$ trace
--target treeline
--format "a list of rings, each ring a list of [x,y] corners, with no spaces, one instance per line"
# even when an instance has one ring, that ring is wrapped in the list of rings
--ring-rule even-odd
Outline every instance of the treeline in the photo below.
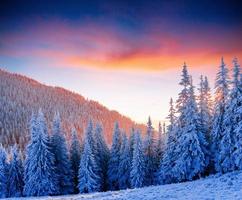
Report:
[[[78,139],[75,129],[72,130],[72,137],[70,147],[68,147],[63,131],[61,120],[58,112],[54,117],[51,134],[48,133],[45,118],[41,110],[37,115],[33,114],[29,125],[30,141],[23,156],[14,146],[9,157],[2,147],[0,151],[0,197],[59,195],[78,193],[87,193],[99,191],[116,190],[162,184],[173,183],[196,179],[214,173],[224,173],[236,170],[242,170],[242,77],[237,59],[233,60],[232,78],[229,78],[229,71],[222,58],[216,78],[214,99],[212,97],[207,77],[201,76],[197,97],[192,79],[184,63],[180,84],[182,89],[175,104],[171,98],[168,118],[170,122],[165,132],[160,123],[158,137],[154,137],[154,130],[149,117],[146,133],[143,139],[139,130],[132,129],[129,138],[116,122],[114,126],[112,144],[110,148],[107,146],[101,124],[94,124],[90,119],[85,131],[85,136],[83,142]]]
[[[29,141],[27,135],[29,134],[28,125],[32,112],[38,112],[40,107],[45,115],[45,117],[48,129],[51,129],[53,117],[56,112],[59,112],[62,118],[62,125],[68,144],[71,137],[71,130],[74,125],[79,135],[84,135],[83,130],[88,123],[89,116],[93,121],[95,123],[100,122],[103,127],[106,141],[111,145],[113,124],[118,121],[120,125],[125,131],[129,131],[132,127],[136,127],[145,130],[145,126],[134,122],[129,118],[115,111],[110,110],[95,101],[89,100],[78,94],[59,87],[55,87],[47,86],[25,76],[10,73],[0,69],[0,140],[4,147],[13,146],[16,142],[21,150],[21,151],[25,149],[27,144]]]

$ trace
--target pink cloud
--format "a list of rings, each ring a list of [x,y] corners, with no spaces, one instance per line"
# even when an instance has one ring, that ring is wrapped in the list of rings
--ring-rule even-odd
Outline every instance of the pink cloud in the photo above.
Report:
[[[185,60],[189,61],[193,64],[205,65],[222,56],[242,56],[242,41],[238,39],[242,33],[220,32],[214,27],[207,31],[199,30],[191,30],[186,34],[172,33],[166,30],[159,30],[156,26],[147,31],[136,35],[132,34],[128,35],[114,27],[105,26],[101,24],[95,24],[90,22],[77,26],[71,25],[57,20],[46,23],[40,22],[27,27],[21,31],[8,33],[1,35],[0,40],[1,47],[0,52],[4,56],[43,58],[49,60],[53,66],[63,65],[75,67],[82,67],[121,68],[128,68],[152,70],[161,69],[178,65]]]

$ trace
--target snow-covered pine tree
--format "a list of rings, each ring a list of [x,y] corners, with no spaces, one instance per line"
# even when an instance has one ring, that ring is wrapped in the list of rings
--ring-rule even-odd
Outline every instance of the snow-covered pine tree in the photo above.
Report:
[[[20,197],[22,196],[24,184],[23,179],[23,167],[19,152],[16,145],[11,149],[11,160],[9,165],[8,188],[8,197]]]
[[[172,127],[174,128],[171,135],[175,142],[171,142],[173,148],[168,149],[168,152],[171,152],[171,157],[169,154],[165,155],[160,170],[160,179],[162,183],[169,181],[178,181],[190,179],[200,175],[203,171],[204,160],[204,155],[202,150],[200,146],[200,141],[203,141],[205,144],[204,136],[201,131],[201,127],[198,118],[197,107],[193,87],[191,83],[191,79],[188,73],[186,64],[184,64],[182,72],[182,78],[179,84],[184,87],[183,88],[179,95],[177,102],[177,109],[178,117],[175,121],[175,125]],[[189,148],[194,148],[194,154],[189,151]],[[201,160],[200,164],[193,162],[197,162]],[[168,130],[169,133],[169,127]]]
[[[204,154],[200,145],[201,138],[204,136],[199,123],[199,119],[197,109],[193,86],[191,81],[191,85],[189,89],[189,97],[187,101],[182,110],[184,119],[183,120],[184,123],[181,129],[181,136],[178,138],[178,142],[176,147],[176,151],[178,155],[175,164],[174,168],[172,170],[178,182],[179,181],[192,180],[193,178],[200,177],[204,171],[205,165],[205,159]]]
[[[120,150],[120,160],[118,169],[119,183],[119,189],[126,189],[130,187],[130,176],[131,164],[130,155],[129,142],[125,133],[123,133],[122,138],[122,142]]]
[[[239,142],[240,139],[236,133],[237,128],[239,123],[239,120],[241,120],[241,113],[237,112],[241,102],[239,101],[240,91],[239,87],[240,85],[239,81],[240,75],[240,67],[238,63],[237,59],[234,59],[233,76],[231,92],[230,91],[229,99],[226,106],[224,117],[223,125],[224,127],[220,144],[220,151],[219,155],[220,167],[221,172],[225,173],[231,171],[233,171],[236,167],[236,163],[234,162],[242,156],[237,154],[234,154],[236,147],[235,143]]]
[[[144,158],[142,141],[141,136],[139,131],[138,130],[135,134],[135,138],[133,156],[131,168],[130,177],[131,188],[139,188],[144,186],[145,176],[145,162]]]
[[[210,163],[213,163],[212,158],[213,160],[213,156],[211,156],[211,150],[210,152],[211,142],[211,134],[213,123],[213,118],[214,112],[213,108],[214,103],[212,99],[211,91],[208,80],[207,76],[205,76],[204,79],[204,91],[205,103],[206,107],[205,109],[207,114],[207,118],[206,116],[208,123],[207,130],[207,134],[205,134],[205,136],[207,140],[209,145],[209,150],[208,148],[209,154],[209,166],[207,172],[209,173],[213,168],[213,164]]]
[[[73,181],[72,176],[71,165],[69,157],[68,152],[66,141],[61,124],[61,121],[59,113],[56,113],[54,117],[52,129],[51,144],[52,152],[54,155],[54,160],[56,172],[57,180],[58,181],[57,186],[59,189],[59,194],[63,195],[70,194],[73,192]]]
[[[27,181],[32,177],[28,177],[32,174],[30,173],[29,172],[31,164],[32,166],[31,158],[27,156],[28,153],[33,151],[32,149],[35,144],[35,143],[37,139],[38,133],[37,116],[35,113],[32,113],[31,118],[29,121],[29,135],[28,133],[29,142],[26,148],[25,156],[26,156],[25,160],[24,161],[24,182],[26,185]],[[26,195],[25,192],[26,191],[23,191],[24,195]],[[24,190],[26,189],[25,187]]]
[[[4,149],[1,144],[0,147],[0,198],[4,198],[7,197],[7,185],[8,175],[7,164],[8,166],[6,158],[7,157],[5,149]]]
[[[156,154],[158,161],[158,163],[160,163],[161,160],[164,152],[165,144],[165,136],[163,132],[164,128],[162,126],[160,122],[159,121],[158,130],[158,135],[156,149]],[[159,166],[161,164],[157,165]]]
[[[101,184],[102,188],[101,189],[102,191],[106,191],[107,189],[107,172],[109,156],[110,153],[104,137],[102,125],[99,123],[97,123],[96,126],[94,133],[97,152],[96,159],[97,167],[99,170],[99,175],[101,179]]]
[[[203,78],[202,74],[200,78],[200,83],[198,100],[198,107],[200,120],[202,128],[205,134],[205,136],[208,142],[210,139],[210,135],[212,119],[212,104],[210,88],[209,86],[207,77]]]
[[[175,110],[173,104],[173,100],[171,97],[170,102],[170,106],[169,113],[168,117],[167,117],[170,123],[168,127],[167,133],[166,136],[165,147],[164,154],[161,161],[160,166],[158,171],[156,181],[157,179],[157,183],[161,184],[170,183],[174,181],[173,179],[172,168],[174,167],[175,161],[175,149],[177,141],[176,135],[175,118],[176,120],[175,114]]]
[[[228,98],[229,90],[228,70],[225,63],[224,62],[223,57],[221,60],[221,64],[219,68],[219,72],[217,73],[215,85],[215,103],[214,112],[213,125],[211,133],[211,154],[213,158],[212,159],[212,166],[214,166],[215,171],[219,172],[223,172],[223,170],[221,167],[221,162],[222,164],[224,158],[220,156],[221,150],[221,143],[222,135],[224,131],[224,122],[225,110]]]
[[[79,189],[78,188],[78,175],[80,163],[81,155],[81,145],[78,138],[77,133],[75,128],[72,128],[72,132],[71,130],[72,135],[71,140],[70,153],[70,157],[71,167],[73,175],[73,181],[74,193],[78,193]]]
[[[98,159],[99,153],[97,149],[97,146],[96,139],[94,139],[95,135],[94,125],[92,119],[90,118],[88,122],[87,128],[86,128],[85,132],[85,136],[89,142],[90,148],[91,151],[95,162],[95,166],[94,171],[95,169],[95,174],[101,178],[99,179],[103,178],[101,177],[102,175],[101,174],[102,170],[98,164]],[[102,189],[101,187],[100,191]]]
[[[150,117],[148,119],[146,136],[144,140],[144,144],[143,146],[144,150],[145,166],[146,170],[145,171],[145,183],[144,181],[145,186],[154,185],[155,183],[155,175],[158,165],[157,167],[156,150],[155,152],[156,147],[155,146],[154,131]]]
[[[184,104],[185,106],[189,97],[189,89],[190,81],[189,74],[187,68],[186,63],[184,63],[182,71],[182,76],[181,80],[179,84],[180,85],[183,87],[182,91],[179,93],[178,98],[176,104],[176,110],[179,115],[179,121],[178,119],[179,125],[179,126],[183,126],[184,114],[183,115]]]
[[[96,144],[94,137],[94,127],[92,119],[89,119],[87,127],[85,131],[85,136],[89,143],[91,150],[92,153],[94,157],[95,163],[96,161],[96,157],[97,153]]]
[[[170,108],[169,109],[169,114],[167,118],[168,118],[170,124],[169,124],[167,132],[168,132],[174,129],[176,117],[175,114],[176,112],[174,106],[173,100],[171,97],[169,104]]]
[[[176,136],[175,135],[177,142],[183,131],[183,129],[185,125],[185,117],[186,119],[185,112],[185,108],[189,99],[189,95],[190,77],[187,68],[186,63],[184,63],[182,71],[181,80],[179,84],[183,87],[181,92],[178,94],[178,98],[176,102],[176,111],[178,115],[177,119],[176,120],[176,131],[174,132]],[[176,156],[174,153],[174,160]]]
[[[236,126],[234,135],[235,137],[235,149],[233,153],[233,158],[235,162],[236,169],[242,170],[242,74],[240,71],[240,80],[238,88],[238,105],[235,114],[235,121],[237,122],[237,126]],[[234,63],[234,65],[239,65],[235,62],[238,60],[235,60]],[[234,68],[236,68],[235,66]]]
[[[31,122],[33,123],[30,130],[34,132],[31,133],[31,139],[27,149],[26,155],[25,168],[25,176],[24,181],[25,179],[24,194],[26,196],[38,196],[53,195],[58,193],[57,183],[55,171],[54,160],[54,156],[51,151],[51,147],[44,116],[40,109],[37,119],[32,119]]]
[[[164,160],[163,160],[159,171],[160,177],[160,182],[163,183],[178,181],[178,177],[176,177],[180,174],[174,172],[174,168],[177,164],[177,160],[182,158],[181,157],[180,153],[181,154],[180,150],[177,150],[177,148],[182,147],[180,142],[182,136],[184,132],[185,127],[187,123],[187,119],[186,107],[187,107],[190,96],[190,77],[188,72],[186,63],[184,63],[181,76],[181,81],[178,83],[183,87],[181,91],[178,95],[178,98],[176,102],[176,111],[178,115],[178,116],[174,122],[173,129],[171,132],[168,128],[168,132],[167,150],[166,149],[167,153],[168,154],[164,155]],[[175,115],[174,114],[173,117],[173,121],[175,117]]]
[[[94,155],[92,151],[92,145],[89,143],[93,141],[91,140],[90,139],[90,134],[92,134],[93,130],[92,122],[90,120],[87,128],[85,132],[84,148],[82,153],[81,158],[79,169],[79,174],[78,178],[79,182],[79,185],[78,185],[80,193],[88,193],[100,191],[101,186],[101,182],[100,177],[97,173],[97,166],[96,162],[94,158]]]
[[[120,159],[121,138],[121,135],[118,123],[116,121],[114,128],[112,143],[111,151],[110,152],[110,157],[108,167],[108,179],[109,189],[112,190],[117,190],[119,189],[118,176],[118,170]]]
[[[135,135],[135,130],[132,126],[129,138],[129,142],[130,148],[129,146],[130,152],[130,159],[132,162],[133,154],[134,147]]]
[[[211,129],[211,111],[209,103],[209,95],[209,88],[207,78],[206,80],[206,84],[202,74],[200,77],[199,91],[198,100],[198,108],[196,112],[198,114],[199,122],[199,126],[200,131],[198,136],[199,138],[200,145],[204,154],[205,158],[205,172],[206,174],[209,170],[209,164],[211,156],[209,150],[210,133]]]
[[[156,168],[154,184],[159,184],[160,182],[159,175],[158,175],[159,173],[161,161],[163,157],[165,148],[165,136],[163,132],[163,127],[159,121],[158,128],[158,136],[156,142],[156,156],[155,154],[156,158]]]
[[[211,91],[208,80],[207,76],[205,76],[204,79],[204,85],[203,83],[204,89],[204,97],[206,108],[203,108],[206,110],[207,116],[206,116],[208,123],[208,131],[209,135],[205,137],[209,138],[207,139],[210,140],[211,138],[212,121],[213,115],[213,102],[212,98]]]

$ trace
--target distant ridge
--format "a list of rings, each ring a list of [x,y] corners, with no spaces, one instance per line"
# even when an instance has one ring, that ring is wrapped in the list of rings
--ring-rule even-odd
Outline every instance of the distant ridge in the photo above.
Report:
[[[129,118],[120,114],[116,111],[110,110],[96,101],[89,100],[78,94],[60,87],[54,87],[45,85],[25,76],[5,71],[0,69],[0,141],[5,145],[10,145],[16,142],[20,144],[22,148],[25,146],[28,134],[28,123],[32,112],[37,112],[40,107],[46,116],[49,129],[51,128],[53,116],[56,111],[60,113],[67,138],[69,138],[72,126],[76,127],[79,134],[81,137],[89,119],[89,118],[93,119],[94,123],[99,122],[103,124],[104,132],[107,142],[110,144],[112,137],[113,126],[116,120],[120,123],[120,127],[129,134],[132,127],[135,127],[144,130],[146,125],[137,124]]]

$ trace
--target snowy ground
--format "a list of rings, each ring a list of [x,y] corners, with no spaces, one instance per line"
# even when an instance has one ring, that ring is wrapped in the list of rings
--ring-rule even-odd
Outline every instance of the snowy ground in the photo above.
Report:
[[[224,199],[233,200],[242,200],[242,171],[230,173],[222,176],[217,175],[211,176],[207,178],[195,181],[183,183],[149,187],[138,189],[134,189],[119,191],[98,193],[79,195],[74,195],[58,197],[27,198],[19,198],[22,200],[36,199],[41,200],[51,200],[49,199],[58,200],[127,200],[155,200],[182,199],[197,200],[201,199],[212,200],[220,200]]]

